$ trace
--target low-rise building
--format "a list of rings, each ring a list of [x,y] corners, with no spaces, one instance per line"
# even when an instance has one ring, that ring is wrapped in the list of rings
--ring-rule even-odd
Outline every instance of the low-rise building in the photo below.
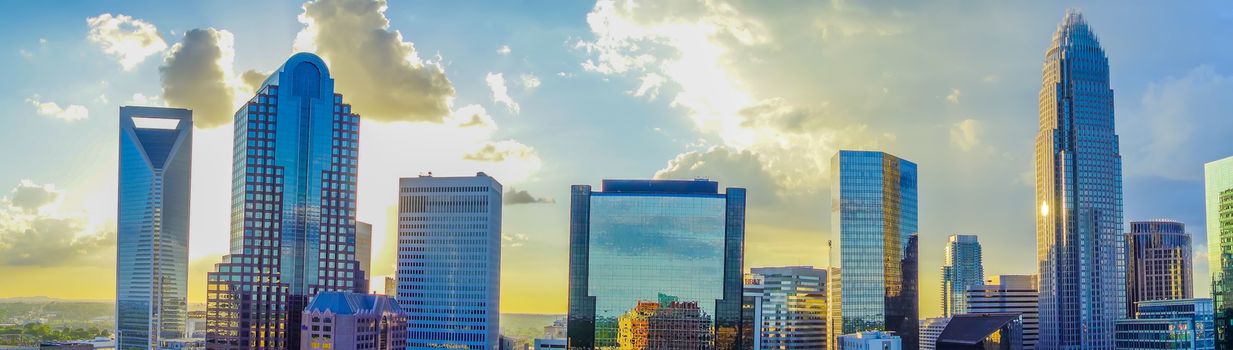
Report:
[[[340,292],[319,292],[304,311],[301,338],[301,343],[304,349],[404,349],[407,345],[407,315],[393,298],[380,295]]]
[[[965,314],[953,315],[945,328],[937,338],[935,348],[939,350],[1023,350],[1023,323],[1021,313],[987,313],[985,314]]]
[[[1190,299],[1139,301],[1135,318],[1120,320],[1116,323],[1115,344],[1117,349],[1131,350],[1146,349],[1194,349],[1199,350],[1215,348],[1214,308],[1212,299],[1208,298]]]
[[[887,332],[873,331],[869,331],[837,336],[836,342],[838,350],[902,350],[902,341],[900,337]]]

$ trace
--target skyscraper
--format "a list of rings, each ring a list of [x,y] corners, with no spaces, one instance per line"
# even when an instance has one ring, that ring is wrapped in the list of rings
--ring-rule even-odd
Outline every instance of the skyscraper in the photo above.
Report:
[[[117,349],[148,349],[159,345],[161,339],[185,338],[187,300],[191,160],[192,152],[192,112],[185,109],[125,106],[120,108],[120,117],[117,231],[116,320]]]
[[[1127,235],[1127,317],[1134,316],[1139,301],[1182,299],[1193,298],[1193,282],[1191,236],[1185,231],[1184,224],[1175,221],[1156,220],[1130,222],[1131,231]]]
[[[838,242],[832,272],[838,272],[839,283],[831,283],[829,334],[831,339],[839,335],[872,330],[890,331],[901,338],[904,349],[918,348],[917,187],[917,165],[883,152],[841,150],[832,159],[831,213],[832,241]]]
[[[398,213],[399,232],[397,280],[397,300],[409,313],[407,349],[432,349],[451,348],[474,349],[498,349],[500,342],[499,316],[502,204],[502,184],[483,173],[474,176],[454,177],[424,176],[400,179]]]
[[[1207,238],[1209,253],[1209,264],[1212,274],[1212,293],[1215,311],[1216,337],[1216,348],[1224,350],[1233,349],[1233,156],[1205,164],[1205,187]]]
[[[625,341],[642,342],[640,337],[621,338],[622,327],[633,336],[644,322],[654,322],[656,316],[680,331],[671,337],[685,344],[695,344],[697,339],[707,339],[701,348],[733,350],[741,343],[742,273],[746,191],[740,188],[729,188],[721,194],[717,182],[702,180],[604,180],[602,192],[593,192],[589,185],[574,185],[571,190],[569,298],[567,336],[570,349],[617,349]]]
[[[366,222],[356,221],[356,258],[365,279],[363,283],[365,290],[369,289],[372,277],[371,273],[372,241],[372,225]]]
[[[969,288],[982,286],[984,277],[980,244],[976,235],[950,235],[945,249],[944,262],[942,268],[942,309],[944,317],[966,313],[966,293]]]
[[[359,118],[334,90],[334,83],[325,64],[317,55],[298,52],[266,79],[253,97],[235,113],[230,252],[207,278],[207,346],[212,349],[299,349],[302,313],[311,297],[321,291],[364,292],[367,288],[356,254],[356,184]]]
[[[791,266],[787,267],[767,267],[751,269],[751,277],[759,284],[746,286],[745,295],[760,299],[751,303],[753,316],[748,318],[753,324],[747,326],[752,334],[755,349],[820,349],[826,346],[826,317],[827,313],[826,296],[827,271],[806,266]]]
[[[1109,85],[1109,63],[1097,37],[1077,10],[1068,10],[1057,29],[1043,63],[1043,79],[1039,95],[1040,126],[1035,145],[1036,202],[1040,212],[1036,216],[1037,256],[1040,278],[1040,340],[1037,347],[1047,349],[1113,349],[1114,324],[1125,312],[1124,240],[1122,221],[1122,179],[1118,137],[1115,133],[1113,92]]]
[[[997,275],[986,281],[984,285],[969,289],[967,295],[969,313],[1017,313],[1022,315],[1023,331],[1023,344],[1025,350],[1034,350],[1039,337],[1039,314],[1038,299],[1040,295],[1037,286],[1037,277],[1032,275]]]

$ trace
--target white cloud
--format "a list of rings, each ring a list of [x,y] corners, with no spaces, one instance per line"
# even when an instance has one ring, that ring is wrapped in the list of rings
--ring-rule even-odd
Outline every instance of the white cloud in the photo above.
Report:
[[[1227,138],[1227,131],[1233,128],[1233,119],[1228,116],[1233,107],[1233,75],[1221,74],[1214,66],[1197,66],[1179,77],[1168,77],[1150,84],[1141,99],[1138,108],[1132,108],[1118,114],[1123,154],[1128,175],[1149,175],[1182,180],[1202,180],[1202,168],[1200,164],[1222,158],[1233,152],[1233,146],[1212,141]]]
[[[38,114],[43,116],[71,122],[79,120],[83,120],[88,118],[88,109],[80,105],[70,105],[63,107],[54,102],[42,102],[40,96],[36,95],[26,99],[26,101],[34,106]]]
[[[195,127],[208,128],[224,125],[232,121],[237,105],[237,90],[240,86],[233,71],[234,53],[234,37],[229,31],[210,28],[193,29],[186,32],[182,41],[174,45],[167,53],[163,65],[159,67],[162,89],[162,97],[169,106],[192,109]]]
[[[154,107],[164,106],[164,103],[158,95],[150,95],[148,96],[142,93],[134,93],[130,99],[125,103],[126,105],[145,106],[156,106]]]
[[[486,77],[486,85],[490,88],[492,96],[494,102],[502,104],[506,106],[510,112],[515,114],[519,113],[520,107],[508,94],[508,90],[502,73],[493,73],[489,72]]]
[[[305,26],[296,36],[294,48],[298,51],[316,52],[326,61],[336,82],[336,89],[353,105],[353,109],[367,119],[389,121],[417,121],[440,122],[451,112],[450,107],[455,91],[438,61],[421,60],[412,42],[405,40],[401,32],[390,28],[385,12],[388,4],[383,0],[318,0],[305,3],[299,19]]]
[[[528,73],[520,75],[520,78],[525,91],[530,91],[535,89],[541,85],[541,80],[537,76]]]
[[[51,205],[64,195],[52,184],[40,185],[28,180],[24,180],[0,201],[0,267],[7,266],[57,267],[70,266],[89,266],[114,263],[115,231],[88,232],[85,218],[80,215],[68,215],[59,212]]]
[[[950,130],[950,142],[962,150],[967,151],[972,150],[981,143],[981,138],[983,131],[983,126],[979,121],[972,119],[966,119],[952,124]]]
[[[492,162],[500,162],[509,159],[513,159],[530,160],[539,163],[539,158],[536,152],[531,148],[516,141],[510,140],[504,140],[502,141],[488,142],[484,144],[478,149],[473,152],[464,155],[464,159],[473,161]]]
[[[655,100],[659,93],[660,88],[666,80],[663,76],[655,73],[647,73],[640,78],[640,84],[637,89],[629,92],[632,95],[640,97],[646,97],[650,100]]]
[[[529,241],[529,237],[524,234],[503,234],[502,237],[503,247],[507,247],[512,248],[520,247]]]
[[[95,17],[90,17],[86,20],[89,27],[88,40],[100,46],[103,52],[117,59],[125,70],[131,70],[148,57],[163,51],[167,46],[157,29],[153,24],[124,15],[113,15],[108,12]]]
[[[946,96],[946,99],[949,103],[953,104],[957,104],[960,102],[961,92],[958,88],[953,88],[950,93]]]
[[[498,54],[503,56],[508,55],[512,52],[511,48],[507,45],[501,45],[496,51]]]

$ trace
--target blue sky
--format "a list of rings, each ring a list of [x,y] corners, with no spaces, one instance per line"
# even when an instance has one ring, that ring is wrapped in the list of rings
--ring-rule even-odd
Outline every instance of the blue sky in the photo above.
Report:
[[[449,104],[438,121],[423,121],[428,112],[364,113],[378,103],[354,106],[365,118],[361,147],[360,219],[373,223],[377,232],[376,275],[393,273],[388,219],[396,177],[428,172],[453,175],[487,170],[507,185],[548,203],[511,204],[505,211],[505,312],[564,312],[568,185],[597,184],[602,178],[706,177],[751,191],[746,267],[785,264],[825,266],[829,232],[828,161],[837,148],[882,149],[919,164],[923,316],[938,313],[938,276],[946,234],[978,234],[985,248],[987,274],[1034,272],[1033,192],[1030,176],[1042,55],[1065,8],[1081,8],[1110,56],[1118,130],[1124,162],[1126,220],[1168,218],[1183,221],[1196,240],[1196,290],[1207,294],[1201,164],[1233,154],[1233,140],[1225,135],[1233,124],[1233,6],[1220,2],[1006,2],[940,1],[897,3],[715,1],[653,2],[394,2],[383,13],[353,5],[355,22],[315,22],[354,30],[384,16],[390,26],[378,30],[402,34],[395,48],[414,47],[410,66],[356,68],[360,72],[386,71],[445,76],[453,92],[446,94],[339,79],[340,91],[352,101],[386,87]],[[36,213],[1,215],[0,251],[24,248],[14,232],[42,216],[79,221],[53,234],[66,246],[114,229],[117,106],[134,103],[185,105],[199,111],[215,107],[164,97],[160,69],[190,29],[213,28],[216,40],[230,34],[234,62],[220,63],[231,98],[244,99],[243,72],[269,72],[294,52],[297,35],[313,26],[301,21],[304,2],[182,2],[68,2],[9,4],[10,19],[0,24],[0,107],[11,112],[0,120],[2,139],[0,186],[12,186],[4,201],[17,206],[18,193],[32,188],[52,194]],[[226,127],[198,128],[195,149],[192,274],[200,275],[225,252],[227,201],[214,190],[227,189],[230,135]],[[105,299],[111,297],[113,245],[60,251],[83,257],[38,263],[0,260],[0,270],[27,287],[0,287],[0,296],[37,295]],[[165,44],[127,69],[91,35],[87,18],[123,14],[152,27]],[[99,285],[103,292],[69,292],[58,281],[77,277]],[[335,68],[355,57],[326,55],[332,44],[319,37],[312,43]],[[488,122],[481,132],[462,127],[457,118],[479,115]],[[509,99],[495,98],[492,76],[501,75]],[[475,157],[489,144],[497,157]],[[203,289],[194,284],[190,296],[201,298]]]

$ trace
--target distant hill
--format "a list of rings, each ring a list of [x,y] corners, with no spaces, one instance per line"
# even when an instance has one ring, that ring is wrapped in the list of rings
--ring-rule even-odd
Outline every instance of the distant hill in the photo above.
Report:
[[[34,296],[30,297],[0,298],[0,304],[13,303],[34,303],[34,304],[55,302],[78,303],[106,303],[110,304],[115,302],[113,300],[103,299],[62,299],[43,296]]]

